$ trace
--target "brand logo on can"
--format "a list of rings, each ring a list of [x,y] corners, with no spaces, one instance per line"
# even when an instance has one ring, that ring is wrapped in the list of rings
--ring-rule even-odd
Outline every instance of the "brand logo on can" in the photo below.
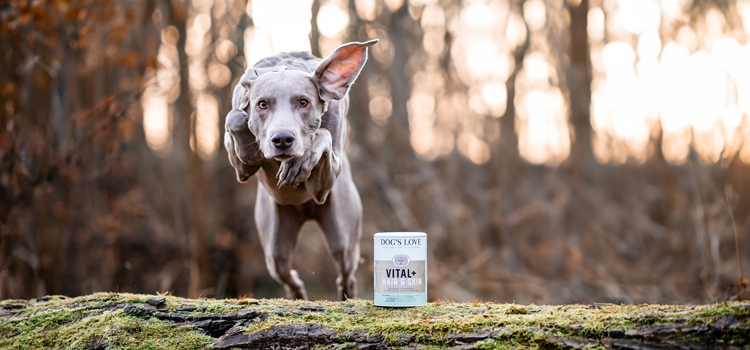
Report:
[[[405,267],[409,265],[411,261],[408,255],[404,254],[398,254],[393,257],[392,262],[395,267]]]

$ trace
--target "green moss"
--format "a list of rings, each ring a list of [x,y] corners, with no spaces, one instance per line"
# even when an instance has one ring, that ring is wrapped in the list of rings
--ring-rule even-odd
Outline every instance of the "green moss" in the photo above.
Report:
[[[713,324],[721,317],[730,316],[739,319],[744,327],[730,333],[731,339],[747,339],[750,335],[747,331],[750,320],[750,308],[738,302],[689,307],[676,305],[600,305],[524,306],[511,304],[437,302],[414,308],[386,308],[374,306],[371,301],[351,300],[344,302],[323,302],[291,301],[279,299],[228,299],[224,300],[204,299],[194,300],[165,295],[166,301],[163,311],[173,312],[182,307],[195,307],[191,315],[232,313],[244,310],[253,310],[266,314],[263,319],[245,326],[245,332],[252,333],[281,324],[320,324],[342,333],[358,331],[372,334],[379,333],[390,343],[404,343],[407,336],[414,336],[416,341],[433,349],[449,347],[448,337],[454,333],[468,333],[504,329],[501,338],[483,341],[477,345],[482,349],[535,348],[555,348],[554,344],[544,341],[551,336],[578,336],[596,340],[608,337],[611,332],[626,332],[630,329],[664,323]],[[65,349],[78,349],[87,344],[105,341],[108,348],[121,349],[199,349],[208,347],[214,339],[191,327],[181,327],[155,319],[146,319],[126,314],[120,309],[113,311],[91,308],[95,305],[128,303],[142,306],[152,296],[108,293],[99,293],[78,298],[50,297],[38,301],[10,300],[0,301],[0,306],[15,313],[13,317],[0,320],[0,348],[10,349],[55,347]]]
[[[511,315],[525,315],[529,313],[524,307],[519,307],[515,305],[511,305],[505,312],[506,314]]]
[[[527,349],[538,348],[537,344],[532,344],[520,342],[513,340],[508,341],[506,340],[489,339],[477,343],[476,346],[477,349],[486,350],[507,350],[516,349],[520,350]]]
[[[31,301],[23,313],[0,323],[0,333],[9,335],[0,338],[0,348],[7,349],[49,348],[70,349],[78,349],[95,342],[106,342],[108,348],[118,349],[205,349],[213,339],[191,327],[181,327],[154,319],[145,320],[125,314],[122,310],[111,311],[87,310],[87,307],[105,302],[115,302],[136,304],[144,302],[148,298],[139,296],[100,293],[75,299],[55,298],[41,302]],[[0,305],[4,305],[9,301],[3,301]]]
[[[21,349],[53,347],[63,349],[78,349],[97,341],[106,341],[108,348],[118,349],[205,349],[213,339],[190,327],[180,327],[155,319],[145,320],[124,314],[122,310],[101,312],[100,314],[80,314],[76,311],[54,311],[37,314],[25,320],[11,321],[3,325],[3,331],[10,330],[11,334],[18,332],[16,336],[0,339],[0,349]]]

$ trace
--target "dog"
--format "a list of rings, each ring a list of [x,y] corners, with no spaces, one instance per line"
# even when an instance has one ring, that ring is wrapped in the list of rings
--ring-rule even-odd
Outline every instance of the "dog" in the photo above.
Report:
[[[225,145],[239,182],[245,182],[257,172],[259,183],[255,211],[255,220],[270,276],[283,285],[288,299],[307,299],[307,292],[297,273],[291,266],[301,226],[308,221],[315,221],[323,231],[327,247],[338,267],[337,287],[339,299],[354,299],[357,295],[355,272],[359,262],[362,219],[362,203],[353,181],[349,162],[344,150],[347,134],[346,116],[349,105],[348,92],[367,60],[368,48],[377,43],[377,39],[363,43],[355,42],[340,46],[326,58],[321,60],[305,52],[285,53],[263,59],[246,71],[234,89],[232,100],[232,111],[227,115],[225,127]]]

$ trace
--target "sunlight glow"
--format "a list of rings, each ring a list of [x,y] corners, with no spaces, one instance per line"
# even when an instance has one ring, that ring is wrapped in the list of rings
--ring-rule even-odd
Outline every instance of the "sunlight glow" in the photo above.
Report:
[[[236,56],[238,51],[237,47],[234,43],[229,40],[223,40],[217,44],[215,50],[217,58],[223,63],[227,63],[231,60]]]
[[[244,33],[244,37],[245,47],[244,52],[248,66],[252,66],[260,60],[273,54],[273,49],[269,33],[262,29],[252,27],[248,27]]]
[[[549,65],[544,55],[538,52],[533,52],[528,54],[524,59],[524,75],[533,83],[546,85],[550,75]]]
[[[471,43],[466,51],[466,64],[469,71],[474,78],[483,78],[489,76],[495,68],[495,63],[500,62],[503,58],[497,46],[489,39],[478,39]],[[505,62],[501,63],[502,64],[508,66]]]
[[[458,150],[467,158],[476,164],[484,164],[490,159],[490,151],[488,145],[483,141],[471,133],[461,133],[456,141]]]
[[[217,87],[226,86],[231,78],[231,73],[225,65],[213,60],[211,53],[216,51],[216,56],[219,60],[228,62],[236,55],[237,49],[235,45],[227,40],[219,40],[213,51],[211,28],[217,27],[218,23],[212,23],[211,10],[214,4],[214,0],[195,0],[191,2],[192,10],[188,12],[188,25],[185,49],[188,56],[188,67],[189,85],[192,95],[198,97],[193,102],[196,112],[191,116],[196,120],[192,126],[190,142],[191,149],[205,159],[209,159],[217,155],[219,135],[218,103],[215,98],[205,92],[210,83]]]
[[[158,154],[165,155],[171,144],[171,115],[169,107],[169,103],[176,101],[180,94],[180,80],[177,48],[173,45],[177,42],[177,32],[175,27],[167,27],[167,30],[162,32],[162,39],[164,43],[160,46],[157,57],[158,66],[154,76],[145,90],[141,102],[143,113],[143,126],[148,146]],[[170,28],[174,28],[174,31],[168,30]]]
[[[666,20],[671,21],[675,20],[681,15],[683,3],[686,1],[684,0],[660,0],[660,9],[662,14]]]
[[[683,96],[690,92],[687,90],[687,84],[690,74],[688,65],[689,55],[688,49],[674,42],[670,42],[664,48],[661,58],[661,62],[664,76],[662,90],[664,93],[661,114],[662,127],[665,133],[678,132],[688,127],[689,124],[682,117],[690,113],[683,101]]]
[[[587,30],[589,38],[594,41],[602,41],[605,37],[605,16],[603,11],[598,7],[592,7],[589,11],[587,17]]]
[[[198,154],[205,159],[209,159],[214,157],[218,150],[219,129],[218,116],[218,102],[214,97],[208,94],[202,94],[197,98],[196,109],[196,119],[195,123]]]
[[[514,12],[509,15],[506,31],[506,39],[508,43],[511,47],[516,47],[522,45],[525,41],[527,36],[526,29],[523,18],[517,13]]]
[[[158,66],[156,74],[154,84],[158,85],[158,93],[164,94],[170,103],[176,101],[180,94],[180,84],[181,78],[179,72],[178,52],[175,46],[163,44],[160,48],[157,57]]]
[[[336,37],[348,26],[349,20],[348,14],[342,10],[339,6],[329,4],[322,6],[319,10],[316,20],[320,34],[327,37]]]
[[[679,132],[664,133],[662,143],[662,151],[666,160],[670,163],[676,165],[684,164],[688,157],[691,138],[691,133],[686,130]]]
[[[636,157],[640,161],[645,160],[646,148],[650,133],[648,120],[653,116],[648,109],[648,104],[632,102],[643,100],[648,97],[640,82],[635,69],[635,63],[636,55],[631,45],[623,42],[611,42],[603,48],[602,57],[606,79],[592,95],[592,123],[597,131],[597,138],[611,138],[617,140],[629,140],[616,148],[617,152],[610,153],[610,148],[602,148],[603,142],[595,142],[595,151],[598,158],[602,161],[614,161],[620,163],[626,161],[629,154]],[[644,72],[652,71],[646,65]]]
[[[558,11],[565,1],[526,0],[521,8],[509,1],[470,0],[449,6],[436,0],[355,0],[351,11],[346,0],[323,0],[315,20],[320,33],[318,45],[324,57],[347,40],[382,39],[370,52],[374,63],[384,69],[394,63],[395,47],[386,22],[379,20],[407,5],[422,42],[405,62],[411,82],[407,107],[411,147],[421,158],[429,160],[456,153],[479,165],[488,161],[500,132],[498,118],[505,114],[509,103],[515,102],[519,151],[524,158],[535,164],[557,165],[570,154],[568,103],[570,98],[564,86],[567,60],[550,41],[553,25],[570,24]],[[587,15],[592,75],[591,118],[595,156],[602,163],[645,162],[653,152],[653,140],[662,131],[662,152],[668,163],[683,164],[693,148],[702,163],[724,162],[735,155],[750,164],[750,18],[750,0],[729,1],[730,10],[708,6],[700,16],[690,16],[688,0],[593,0]],[[240,52],[227,29],[239,25],[219,19],[232,13],[232,4],[217,0],[193,0],[184,12],[187,25],[185,44],[191,101],[195,108],[195,127],[191,147],[206,160],[218,154],[219,132],[219,102],[208,90],[229,86],[239,54],[250,67],[260,59],[281,52],[310,50],[311,0],[255,0],[241,3],[254,23],[243,32],[244,52]],[[148,146],[160,155],[171,147],[171,105],[180,97],[180,75],[177,49],[180,33],[174,25],[162,28],[156,68],[148,68],[148,82],[141,100],[144,133]],[[369,117],[381,134],[398,109],[387,77],[379,77],[367,82]],[[528,40],[530,44],[515,82],[515,101],[508,101],[507,81],[515,69],[517,48]],[[359,17],[362,28],[350,28],[350,15]],[[451,56],[446,70],[445,53]]]
[[[688,49],[688,51],[695,51],[698,47],[698,40],[696,32],[688,26],[682,26],[678,31],[676,39],[679,44],[684,47]]]
[[[739,152],[739,156],[742,161],[746,164],[750,164],[750,120],[745,119],[745,123],[747,127],[746,127],[744,131],[740,133],[742,139],[741,144],[741,148]]]
[[[485,84],[482,88],[482,97],[489,108],[489,114],[494,117],[501,117],[505,113],[507,101],[507,90],[504,83],[496,82],[492,82]]]
[[[515,101],[516,109],[516,130],[518,134],[520,154],[528,161],[535,164],[544,164],[555,166],[564,160],[569,154],[569,136],[567,122],[568,113],[565,100],[560,89],[554,85],[557,79],[551,79],[555,68],[551,68],[547,56],[543,53],[549,49],[542,46],[539,50],[531,52],[524,58],[523,67],[517,78],[515,87],[516,93]]]
[[[429,5],[423,9],[421,20],[421,25],[425,32],[423,38],[423,45],[426,52],[434,56],[438,56],[442,54],[445,48],[445,14],[442,7],[435,5]]]
[[[253,20],[256,30],[261,30],[267,33],[267,39],[271,50],[271,54],[293,51],[310,51],[309,35],[311,30],[311,10],[312,0],[253,0],[252,5]],[[256,40],[264,36],[259,33],[255,33],[250,37]],[[254,53],[253,56],[262,58],[269,55],[259,55]],[[257,60],[251,61],[248,55],[248,63],[254,64]],[[248,43],[246,30],[246,48]],[[278,16],[281,12],[284,16]],[[266,42],[260,45],[265,46]]]
[[[507,43],[506,36],[522,43],[525,39],[525,24],[519,13],[511,15],[509,2],[503,1],[471,1],[463,3],[460,12],[438,4],[437,0],[419,2],[426,4],[421,13],[421,26],[424,32],[423,39],[424,50],[427,54],[420,69],[412,78],[413,91],[407,105],[409,115],[411,143],[417,154],[422,158],[428,160],[451,154],[455,146],[461,155],[476,164],[486,163],[490,157],[489,141],[496,140],[499,135],[499,125],[496,119],[504,114],[507,106],[506,81],[515,67],[511,50],[516,43]],[[451,62],[465,88],[446,92],[447,73],[440,61],[446,48],[446,30],[453,38],[450,48]],[[512,23],[508,24],[508,16],[512,16]],[[410,0],[410,5],[417,4]],[[416,55],[413,59],[421,58]]]
[[[689,93],[688,82],[690,74],[688,70],[689,53],[686,47],[671,41],[665,46],[661,56],[661,61],[663,78],[661,90],[663,91],[661,110],[661,124],[664,135],[663,137],[662,150],[666,159],[673,164],[680,164],[684,162],[689,150],[690,137],[689,124],[685,117],[690,114],[688,107],[683,98]]]
[[[655,59],[660,54],[662,46],[661,40],[659,36],[658,32],[653,31],[649,31],[644,33],[639,36],[637,48],[638,55],[640,59]]]
[[[704,39],[704,43],[705,47],[710,49],[714,41],[720,38],[724,33],[724,29],[726,22],[726,20],[722,12],[715,8],[710,8],[706,14],[704,19],[705,23],[705,29],[706,31]]]
[[[703,163],[723,161],[735,154],[750,161],[750,80],[750,45],[744,32],[730,29],[722,11],[710,7],[697,21],[687,21],[687,0],[604,0],[593,4],[588,13],[588,35],[590,42],[592,75],[591,120],[594,131],[594,152],[599,161],[617,163],[643,163],[654,153],[653,142],[661,130],[663,155],[671,164],[683,164],[692,147]],[[464,89],[446,92],[442,75],[430,68],[421,68],[412,78],[413,89],[408,105],[412,147],[422,158],[430,160],[451,152],[454,141],[459,154],[480,165],[490,153],[490,144],[499,136],[499,125],[494,118],[502,116],[507,108],[507,79],[514,70],[514,50],[527,40],[526,25],[529,29],[531,45],[515,82],[516,125],[521,156],[534,164],[557,165],[570,153],[568,95],[557,86],[562,81],[560,64],[545,34],[550,3],[537,0],[523,1],[523,12],[512,9],[509,3],[476,0],[463,3],[458,11],[436,6],[431,1],[410,1],[410,6],[423,6],[418,17],[423,31],[423,53],[416,66],[433,62],[445,52],[445,30],[455,39],[449,47],[452,63]],[[371,94],[370,108],[373,121],[378,125],[384,125],[395,107],[388,94]],[[737,13],[750,34],[750,0],[737,0]]]
[[[711,9],[706,13],[704,30],[695,30],[686,24],[676,30],[675,40],[663,46],[657,30],[659,23],[656,17],[658,6],[650,0],[618,1],[617,12],[623,29],[633,33],[640,33],[637,44],[637,58],[630,43],[612,41],[600,52],[592,48],[592,63],[604,76],[595,74],[592,97],[592,120],[597,136],[594,145],[599,160],[621,162],[631,158],[642,161],[653,123],[660,121],[663,134],[662,151],[666,159],[673,164],[683,164],[692,146],[695,150],[703,163],[716,163],[724,151],[732,151],[726,157],[740,151],[740,157],[746,154],[744,140],[749,135],[739,129],[750,114],[750,67],[745,63],[750,61],[750,43],[742,47],[737,40],[726,36],[724,32],[725,19],[719,10]],[[675,17],[681,10],[683,0],[662,1],[661,15]],[[744,2],[738,2],[738,11],[742,17]]]
[[[152,95],[142,100],[143,116],[143,122],[147,145],[156,152],[168,150],[170,142],[170,118],[169,107],[165,97],[156,95]]]
[[[357,14],[362,20],[368,21],[372,21],[376,19],[380,12],[380,6],[376,0],[355,0],[355,6]]]
[[[517,77],[515,89],[516,125],[520,155],[533,164],[545,164],[553,167],[563,161],[569,155],[568,108],[561,91],[557,86],[556,70],[550,64],[548,53],[549,47],[539,46],[538,49],[527,54],[523,61],[523,68]]]
[[[546,164],[552,166],[556,165],[563,161],[569,154],[569,141],[566,111],[566,106],[561,91],[556,87],[552,87],[545,91],[535,90],[528,93],[521,101],[517,101],[518,111],[517,128],[519,136],[519,150],[522,156],[530,162],[536,164]]]
[[[436,98],[435,91],[441,90],[444,83],[440,74],[432,69],[419,72],[413,76],[415,89],[412,93],[407,105],[411,143],[413,148],[418,155],[428,161],[449,154],[454,148],[454,135],[452,130],[456,125],[456,104],[443,96]],[[437,102],[441,110],[436,111]]]
[[[370,100],[369,105],[369,110],[372,117],[376,124],[383,125],[386,123],[392,112],[392,103],[390,97],[381,95],[380,96],[376,96]]]
[[[737,8],[738,12],[742,19],[744,28],[747,33],[750,34],[750,0],[737,0]]]
[[[208,77],[205,66],[205,61],[200,59],[196,59],[189,63],[188,66],[189,83],[191,90],[195,91],[199,91],[205,89],[208,84]]]
[[[531,31],[535,31],[544,28],[546,21],[546,10],[544,2],[540,0],[531,0],[523,2],[523,10],[524,18]]]
[[[385,3],[390,12],[395,12],[403,5],[404,1],[405,0],[385,0]]]
[[[368,104],[371,117],[374,123],[380,126],[386,125],[391,115],[393,106],[392,105],[390,85],[389,81],[382,77],[373,77],[368,82],[368,94],[370,98],[369,106]]]
[[[226,86],[229,82],[231,78],[231,72],[228,67],[222,64],[218,63],[211,63],[208,67],[208,74],[211,84],[217,87],[221,87]]]
[[[658,30],[661,17],[661,10],[654,0],[618,0],[618,15],[624,29],[629,32],[635,34],[639,34],[645,31],[653,31]]]
[[[495,19],[493,17],[493,12],[487,4],[479,2],[475,2],[462,9],[461,16],[462,23],[468,30],[485,30],[491,28]]]
[[[206,34],[211,27],[211,16],[207,13],[199,13],[192,17],[188,22],[187,37],[185,47],[185,52],[190,56],[198,55],[205,47],[209,43],[205,42]]]
[[[486,103],[481,89],[475,86],[469,89],[468,96],[468,102],[470,111],[477,115],[484,115],[489,113],[489,109]]]
[[[433,96],[425,92],[418,92],[413,93],[407,104],[409,115],[409,123],[416,129],[431,129],[434,122],[434,114],[435,100]]]

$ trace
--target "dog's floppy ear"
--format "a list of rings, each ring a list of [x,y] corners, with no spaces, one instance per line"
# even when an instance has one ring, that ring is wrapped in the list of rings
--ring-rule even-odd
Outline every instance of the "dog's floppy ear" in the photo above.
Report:
[[[274,66],[276,67],[259,68],[249,67],[240,79],[239,83],[235,87],[232,99],[232,108],[237,109],[244,110],[247,106],[249,102],[249,92],[253,81],[262,75],[266,73],[288,69],[286,66]]]
[[[367,48],[379,42],[379,38],[362,43],[356,42],[345,44],[339,47],[319,64],[315,70],[314,76],[317,80],[321,96],[324,100],[329,99],[335,99],[339,100],[345,97],[350,87],[354,82],[362,69],[367,59]]]
[[[240,82],[235,86],[232,98],[232,109],[244,110],[247,106],[249,102],[249,89],[244,86]]]

